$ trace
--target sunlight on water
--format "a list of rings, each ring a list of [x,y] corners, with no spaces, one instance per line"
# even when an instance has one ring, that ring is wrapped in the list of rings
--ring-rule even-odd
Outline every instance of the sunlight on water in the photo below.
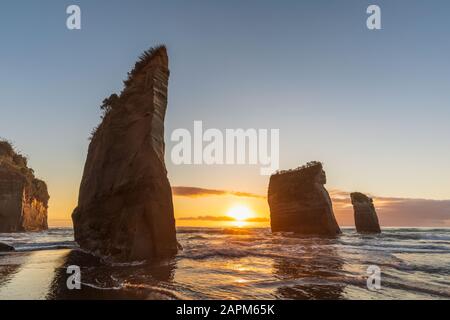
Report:
[[[228,228],[178,228],[178,239],[184,249],[173,259],[150,264],[126,264],[118,266],[105,265],[101,261],[78,250],[25,251],[74,245],[67,240],[74,236],[71,229],[52,230],[45,233],[30,234],[0,235],[0,241],[12,244],[26,252],[0,255],[0,293],[3,297],[12,292],[15,298],[90,299],[105,298],[172,299],[439,299],[450,299],[450,229],[385,229],[381,235],[359,235],[352,229],[344,229],[342,235],[336,239],[301,237],[290,234],[272,234],[268,228],[248,228],[243,224],[232,222]],[[73,264],[80,265],[82,269],[83,290],[75,292],[67,290],[65,282],[67,278],[66,267]],[[382,288],[378,291],[367,290],[367,267],[377,265],[382,271]]]

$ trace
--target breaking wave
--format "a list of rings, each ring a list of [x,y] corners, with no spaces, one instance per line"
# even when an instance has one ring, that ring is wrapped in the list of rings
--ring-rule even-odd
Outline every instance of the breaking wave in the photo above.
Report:
[[[83,273],[84,298],[94,297],[154,299],[374,299],[450,299],[450,229],[386,228],[381,235],[359,235],[354,229],[344,228],[342,235],[335,238],[304,237],[289,233],[271,233],[269,228],[184,228],[177,229],[177,237],[183,248],[173,260],[155,262],[107,263],[78,249],[73,240],[73,231],[69,229],[53,229],[39,233],[1,234],[0,241],[11,245],[19,251],[49,250],[65,248],[71,250],[66,263],[80,265]],[[367,289],[367,267],[377,265],[382,271],[382,290],[375,292]],[[60,271],[65,275],[63,266]]]

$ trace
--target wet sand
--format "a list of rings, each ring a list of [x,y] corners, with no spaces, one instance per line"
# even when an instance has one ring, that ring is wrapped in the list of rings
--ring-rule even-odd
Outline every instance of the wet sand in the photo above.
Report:
[[[0,254],[0,300],[146,300],[159,300],[176,299],[180,297],[160,287],[151,285],[152,278],[145,285],[129,283],[125,281],[118,281],[114,275],[124,279],[133,277],[137,269],[144,269],[144,273],[148,271],[147,267],[133,263],[116,266],[106,265],[99,259],[76,249],[57,249]],[[69,289],[67,285],[68,276],[67,267],[72,265],[81,266],[81,290]],[[166,277],[165,267],[161,273],[158,266],[154,268],[150,267],[151,278]]]
[[[51,250],[27,252],[20,252],[4,254],[0,254],[0,300],[37,300],[46,299],[50,293],[52,288],[52,284],[58,269],[64,262],[66,257],[70,253],[71,249],[62,249],[60,250]]]
[[[3,239],[14,245],[19,252],[0,254],[0,300],[11,299],[89,300],[100,299],[246,299],[257,300],[280,299],[450,299],[449,269],[450,249],[450,229],[419,229],[415,228],[385,229],[381,235],[359,235],[352,229],[344,229],[342,236],[335,238],[321,238],[299,237],[292,234],[274,234],[268,229],[179,228],[178,238],[184,249],[173,259],[162,261],[107,264],[95,257],[73,247],[60,249],[61,245],[74,245],[66,240],[73,237],[72,230],[51,230],[44,234],[4,235]],[[381,290],[370,291],[367,286],[367,268],[374,265],[382,269]],[[81,290],[70,290],[67,286],[67,267],[73,265],[81,266]]]

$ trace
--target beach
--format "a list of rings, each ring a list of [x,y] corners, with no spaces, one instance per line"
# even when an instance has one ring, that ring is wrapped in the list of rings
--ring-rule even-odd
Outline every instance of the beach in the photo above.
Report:
[[[183,227],[177,229],[177,237],[184,249],[173,259],[148,263],[143,261],[109,264],[78,249],[73,240],[73,231],[69,228],[59,228],[37,233],[1,234],[0,241],[16,246],[17,252],[0,254],[0,299],[253,299],[257,300],[278,299],[450,299],[450,229],[402,228],[386,228],[381,235],[358,235],[353,228],[344,228],[341,236],[334,238],[299,237],[293,234],[272,234],[268,228],[193,228]],[[370,291],[367,287],[367,268],[374,265],[381,269],[381,290]],[[81,268],[81,290],[69,290],[66,283],[68,278],[67,269],[71,264]]]

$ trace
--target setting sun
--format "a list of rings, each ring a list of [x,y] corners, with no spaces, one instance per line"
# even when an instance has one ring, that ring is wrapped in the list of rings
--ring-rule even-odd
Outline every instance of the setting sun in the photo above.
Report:
[[[227,216],[234,218],[237,221],[244,221],[250,218],[255,216],[254,212],[252,212],[252,210],[246,206],[242,205],[231,207],[227,213]]]

